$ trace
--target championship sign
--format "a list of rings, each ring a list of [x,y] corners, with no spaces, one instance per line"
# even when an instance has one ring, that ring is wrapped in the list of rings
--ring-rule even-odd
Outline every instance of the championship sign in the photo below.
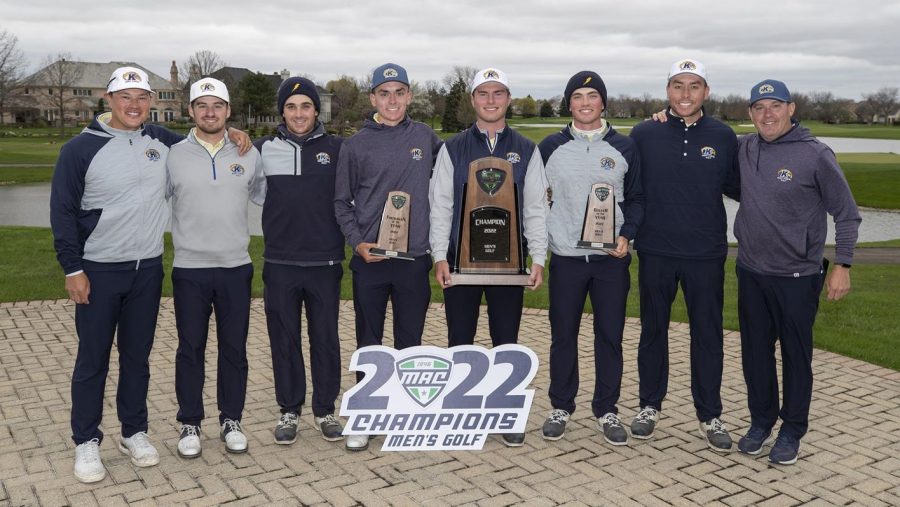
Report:
[[[344,394],[339,415],[347,418],[343,435],[386,435],[381,451],[446,450],[481,450],[489,434],[524,433],[535,390],[527,388],[537,372],[538,358],[532,350],[521,345],[509,344],[489,349],[472,345],[459,346],[447,349],[430,346],[420,346],[397,350],[383,346],[369,346],[358,349],[351,358],[350,370],[365,372],[364,378]]]

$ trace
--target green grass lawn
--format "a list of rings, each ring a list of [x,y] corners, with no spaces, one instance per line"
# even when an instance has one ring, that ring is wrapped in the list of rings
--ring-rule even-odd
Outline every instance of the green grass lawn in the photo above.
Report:
[[[897,288],[900,284],[900,265],[872,265],[858,264],[853,267],[853,290],[847,298],[839,302],[822,301],[815,329],[817,347],[894,369],[900,371],[900,333],[895,332],[900,326],[900,312],[896,312],[897,300]],[[0,302],[64,298],[63,275],[56,261],[49,229],[22,227],[0,227],[3,240],[0,245],[0,277],[4,282],[0,287]],[[726,329],[737,330],[736,285],[733,259],[728,259],[726,266],[724,325]],[[250,249],[256,270],[253,282],[253,297],[262,297],[262,237],[252,237]],[[548,308],[548,293],[546,284],[536,291],[525,291],[525,306],[535,308]],[[632,282],[628,305],[628,316],[637,317],[639,309],[637,289],[637,259],[635,255],[631,268]],[[166,234],[166,242],[164,295],[171,296],[171,282],[169,276],[172,260],[171,236]],[[683,300],[680,295],[675,301],[672,314],[673,321],[687,321]],[[341,298],[352,299],[350,272],[345,263],[345,274],[342,284]],[[432,302],[443,302],[442,294],[432,279]],[[588,303],[585,311],[591,311]]]
[[[17,164],[54,165],[60,150],[65,141],[59,138],[45,137],[0,138],[0,164]]]

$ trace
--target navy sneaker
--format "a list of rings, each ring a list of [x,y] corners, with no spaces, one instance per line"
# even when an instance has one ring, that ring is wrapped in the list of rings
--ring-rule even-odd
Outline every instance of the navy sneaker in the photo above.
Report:
[[[767,431],[759,427],[751,426],[746,435],[741,438],[738,443],[738,448],[741,453],[757,456],[762,450],[764,446],[771,445],[775,438],[771,434],[771,430]]]
[[[800,440],[794,437],[779,433],[774,445],[769,454],[769,461],[774,464],[789,465],[796,463],[799,455],[800,445]]]

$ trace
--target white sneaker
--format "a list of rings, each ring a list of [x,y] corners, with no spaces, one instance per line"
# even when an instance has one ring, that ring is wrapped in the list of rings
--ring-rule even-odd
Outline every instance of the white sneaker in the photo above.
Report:
[[[226,418],[222,426],[221,439],[225,444],[227,452],[239,454],[247,452],[248,446],[248,441],[241,429],[240,422]]]
[[[177,446],[177,453],[183,458],[189,459],[199,457],[202,452],[199,426],[186,424],[182,426],[180,434],[180,439]]]
[[[369,435],[350,435],[346,437],[346,446],[347,450],[354,451],[361,451],[367,449],[369,440]]]
[[[99,452],[99,439],[95,438],[77,446],[75,450],[74,477],[82,483],[92,483],[100,481],[104,479],[106,475],[106,470],[102,463]]]
[[[139,467],[147,467],[157,465],[160,459],[157,451],[150,441],[148,434],[145,432],[138,432],[128,438],[120,438],[119,444],[119,448],[122,453],[130,456],[133,464]]]

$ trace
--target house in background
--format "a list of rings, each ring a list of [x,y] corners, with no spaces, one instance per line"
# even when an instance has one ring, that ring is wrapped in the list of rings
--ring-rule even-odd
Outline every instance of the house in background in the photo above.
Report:
[[[149,122],[172,122],[182,119],[182,97],[179,89],[177,71],[173,63],[168,80],[134,62],[109,62],[105,63],[66,61],[62,60],[41,69],[24,80],[22,85],[18,88],[10,108],[17,123],[33,123],[42,119],[51,124],[57,124],[60,112],[60,104],[63,104],[64,124],[70,125],[89,122],[95,114],[108,109],[104,96],[110,76],[116,68],[126,66],[137,67],[147,72],[152,90]]]

